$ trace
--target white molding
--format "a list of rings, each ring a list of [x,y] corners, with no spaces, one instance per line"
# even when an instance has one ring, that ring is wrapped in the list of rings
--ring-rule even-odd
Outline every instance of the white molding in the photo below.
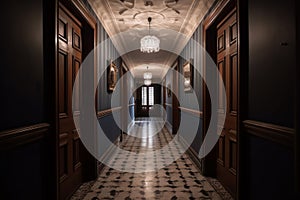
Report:
[[[128,133],[130,129],[132,129],[135,123],[135,121],[133,119],[128,125],[127,129]]]
[[[165,126],[170,133],[172,134],[172,126],[167,120],[165,123]]]

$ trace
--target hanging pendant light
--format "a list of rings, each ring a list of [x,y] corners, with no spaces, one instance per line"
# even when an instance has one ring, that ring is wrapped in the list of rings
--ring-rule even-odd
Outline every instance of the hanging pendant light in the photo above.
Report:
[[[148,86],[151,85],[152,82],[151,79],[145,79],[144,81],[144,85]]]
[[[148,67],[147,65],[147,70],[143,75],[144,79],[152,79],[152,73],[148,71]]]
[[[148,65],[147,67],[147,71],[143,74],[144,80],[144,84],[148,86],[149,85],[151,85],[152,81],[151,82],[152,77],[152,73],[148,71]]]
[[[141,40],[140,43],[141,43],[141,47],[140,48],[141,52],[151,53],[154,52],[158,52],[160,49],[160,40],[155,36],[151,36],[150,33],[150,25],[152,18],[150,17],[148,18],[149,26],[149,35],[144,36]]]

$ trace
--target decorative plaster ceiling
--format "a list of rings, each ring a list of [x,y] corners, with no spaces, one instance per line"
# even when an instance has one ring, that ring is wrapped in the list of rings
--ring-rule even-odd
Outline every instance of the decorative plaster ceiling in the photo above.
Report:
[[[215,0],[88,0],[117,49],[133,74],[137,78],[141,78],[143,73],[147,65],[155,78],[159,79],[163,78],[168,69],[176,59],[176,55],[181,51],[193,33],[208,10],[212,5]],[[139,51],[140,39],[148,33],[148,17],[152,17],[150,33],[156,35],[161,41],[161,50],[157,53],[142,53]]]

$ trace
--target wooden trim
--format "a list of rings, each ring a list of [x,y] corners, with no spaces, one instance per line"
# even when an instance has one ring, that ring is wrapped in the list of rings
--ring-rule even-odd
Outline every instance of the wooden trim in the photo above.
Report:
[[[59,8],[63,10],[69,17],[71,17],[74,22],[76,22],[77,25],[81,27],[79,28],[82,28],[82,24],[75,16],[74,18],[74,14],[60,1],[59,2]],[[63,40],[67,42],[67,40],[65,39]]]
[[[299,105],[300,99],[300,85],[299,87],[300,81],[300,71],[299,67],[296,67],[296,84],[295,88],[296,92],[295,111],[295,121],[294,119],[295,127],[295,144],[294,142],[295,148],[295,189],[298,199],[300,196],[300,133],[300,122],[299,124],[300,118],[300,103]],[[294,13],[296,13],[296,55],[300,55],[300,16],[299,12],[297,12],[300,8],[300,3],[299,1],[295,1],[295,8]],[[300,64],[299,57],[296,57],[296,66],[300,66]]]
[[[203,112],[201,111],[196,110],[183,107],[179,107],[179,108],[181,111],[189,113],[195,115],[196,117],[203,118]]]
[[[213,10],[211,10],[210,14],[206,16],[206,17],[203,22],[204,26],[204,30],[208,29],[215,21],[216,19],[221,13],[231,0],[222,0],[220,1],[215,5]]]
[[[51,91],[54,97],[53,103],[54,105],[54,109],[53,107],[54,112],[52,116],[51,116],[54,123],[52,124],[53,128],[54,131],[55,129],[55,136],[53,136],[53,137],[55,141],[55,149],[53,149],[55,157],[54,162],[55,160],[55,167],[52,172],[55,172],[55,186],[53,186],[55,190],[55,195],[56,199],[59,199],[59,187],[60,173],[59,169],[60,165],[59,160],[59,130],[59,109],[58,80],[58,64],[59,60],[58,55],[59,51],[58,50],[59,44],[58,46],[59,41],[58,36],[59,32],[58,28],[59,10],[59,5],[60,1],[59,0],[55,0],[55,30],[55,34],[53,37],[55,38],[54,47],[55,53],[54,58],[55,64],[54,62],[54,67],[52,66],[48,66],[53,69],[51,80],[52,78],[54,88]],[[51,88],[52,84],[50,87]]]
[[[179,77],[178,73],[179,69],[179,58],[177,58],[174,63],[174,67],[171,68],[173,69],[172,74],[173,79],[172,82],[173,86],[172,101],[172,133],[175,134],[177,133],[179,129],[180,119],[179,115],[179,111],[178,106],[179,108],[179,102],[177,98],[178,95],[179,97]]]
[[[90,13],[83,4],[80,0],[71,0],[72,2],[72,3],[80,13],[86,20],[93,29],[94,29],[95,31],[97,22],[96,20]]]
[[[203,21],[203,38],[202,42],[205,50],[212,58],[216,63],[216,56],[217,52],[216,47],[217,46],[214,37],[217,33],[216,34],[216,29],[217,23],[221,22],[223,18],[227,16],[233,9],[237,9],[237,0],[220,0],[214,7],[206,17]],[[206,86],[206,82],[203,82],[203,108],[202,106],[203,114],[203,124],[202,128],[203,132],[203,139],[204,139],[208,129],[210,121],[211,113],[211,105],[209,92]],[[203,174],[209,176],[215,176],[215,159],[217,155],[216,149],[213,149],[206,157],[201,160],[203,164],[202,169]],[[237,143],[238,147],[237,158],[237,172],[236,176],[237,180],[236,189],[236,199],[240,199],[240,193],[241,189],[239,179],[240,181],[240,163],[242,156],[240,148],[240,134],[237,134]],[[241,119],[240,117],[241,113],[241,100],[240,98],[241,88],[245,89],[247,87],[242,87],[239,85],[241,81],[240,78],[240,56],[238,56],[238,90],[238,95],[237,99],[238,103],[237,122],[237,132],[240,133],[240,129]],[[237,41],[238,43],[238,55],[240,55],[240,38],[241,36],[239,30],[240,26],[239,15],[237,15],[237,19],[238,33],[239,37]],[[203,68],[204,80],[207,72],[205,56],[204,55],[203,64]],[[246,102],[242,102],[244,106]],[[242,73],[246,72],[244,69]],[[236,11],[239,12],[239,10]]]
[[[111,112],[119,111],[123,108],[121,107],[114,107],[116,108],[107,109],[102,111],[98,111],[97,113],[97,117],[100,118],[107,116],[111,114],[113,113]]]
[[[248,72],[249,63],[248,60],[248,56],[249,44],[247,43],[248,39],[249,30],[248,29],[248,2],[246,1],[238,0],[237,3],[237,13],[236,11],[237,17],[238,37],[237,41],[238,53],[238,64],[239,68],[238,73],[238,119],[237,132],[242,133],[243,129],[243,120],[247,119],[248,107],[248,77],[249,79]],[[247,178],[247,166],[244,155],[246,150],[245,146],[245,141],[242,134],[241,134],[237,134],[237,141],[238,139],[237,148],[237,159],[238,157],[237,170],[238,174],[237,179],[237,199],[243,199],[245,194],[247,191],[247,184],[244,183]]]
[[[56,158],[55,156],[56,168],[55,166],[56,171],[56,175],[55,179],[56,189],[55,193],[56,198],[50,198],[53,199],[59,199],[59,160],[58,162],[59,154],[59,123],[58,104],[59,106],[58,97],[58,83],[57,78],[58,70],[57,72],[58,66],[58,57],[57,59],[58,53],[58,37],[57,39],[58,33],[57,27],[58,15],[58,9],[62,4],[68,10],[83,24],[90,27],[93,31],[94,44],[94,48],[96,47],[98,42],[97,39],[97,21],[90,12],[81,0],[55,0],[55,17],[52,18],[55,19],[55,35],[52,37],[55,38],[55,43],[52,44],[55,45],[55,67],[50,69],[54,69],[55,74],[52,74],[53,85],[55,85],[54,94],[52,95],[55,100],[53,100],[54,108],[49,108],[54,111],[55,109],[55,116],[52,118],[55,123],[51,123],[51,127],[54,132],[55,130],[55,143],[56,147],[55,152]],[[96,86],[98,83],[96,79],[97,75],[97,50],[95,49],[94,56],[94,85]],[[97,109],[97,100],[95,106]],[[96,173],[96,164],[95,166],[95,175]],[[45,10],[49,10],[49,8],[45,8]],[[52,137],[52,135],[49,136]],[[54,86],[49,86],[52,87]]]
[[[246,133],[275,142],[286,146],[293,147],[294,143],[294,138],[295,134],[294,133],[294,129],[273,124],[258,121],[250,120],[244,120],[243,123],[244,129]]]
[[[48,132],[49,132],[50,126],[48,123],[39,123],[41,124],[37,124],[29,126],[13,129],[2,131],[0,133],[0,150],[5,150],[17,147],[18,146],[28,144],[39,140],[45,137]]]

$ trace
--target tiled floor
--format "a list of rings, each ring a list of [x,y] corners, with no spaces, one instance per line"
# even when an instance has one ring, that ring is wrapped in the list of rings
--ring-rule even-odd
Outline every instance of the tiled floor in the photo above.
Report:
[[[150,172],[134,173],[115,170],[114,167],[118,165],[119,169],[125,169],[129,167],[134,168],[138,171],[146,169],[149,164],[149,160],[118,152],[111,157],[110,164],[111,167],[105,167],[96,181],[84,184],[72,197],[73,200],[80,199],[92,200],[103,199],[166,199],[174,200],[179,199],[231,199],[230,195],[226,191],[216,180],[203,177],[197,168],[193,163],[187,154],[183,154],[177,160],[161,169]],[[154,151],[160,149],[169,143],[174,137],[164,128],[157,134],[151,137],[135,137],[126,135],[124,141],[118,146],[122,149],[132,152],[140,153],[141,152]],[[163,124],[158,120],[152,120],[140,119],[136,122],[138,126],[136,130],[131,130],[130,134],[137,132],[139,136],[143,136],[140,134],[149,135]],[[158,162],[163,163],[163,159],[156,158],[151,161],[153,166],[159,166]],[[175,148],[171,149],[173,152],[180,148],[180,144],[175,142]],[[171,158],[176,155],[176,151],[170,155],[165,155]],[[211,183],[215,186],[214,188]]]

